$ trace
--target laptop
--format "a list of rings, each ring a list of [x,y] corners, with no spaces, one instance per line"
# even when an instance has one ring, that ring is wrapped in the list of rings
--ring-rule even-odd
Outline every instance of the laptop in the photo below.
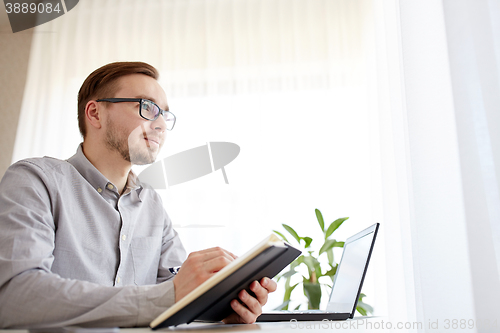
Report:
[[[343,254],[336,273],[329,301],[326,310],[292,310],[294,311],[283,310],[266,312],[257,318],[257,322],[270,322],[295,320],[300,321],[344,320],[354,317],[358,300],[362,287],[379,227],[379,222],[370,227],[348,238],[344,245]]]

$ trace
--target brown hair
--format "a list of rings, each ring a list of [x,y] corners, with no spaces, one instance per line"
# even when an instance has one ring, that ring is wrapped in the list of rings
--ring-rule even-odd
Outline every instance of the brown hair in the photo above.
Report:
[[[117,79],[123,76],[133,74],[144,74],[158,80],[159,74],[155,67],[143,62],[114,62],[101,67],[96,70],[89,75],[84,82],[81,87],[78,94],[78,122],[81,135],[85,138],[86,134],[85,115],[85,111],[86,105],[90,100],[102,98],[112,98],[119,87],[116,83]]]

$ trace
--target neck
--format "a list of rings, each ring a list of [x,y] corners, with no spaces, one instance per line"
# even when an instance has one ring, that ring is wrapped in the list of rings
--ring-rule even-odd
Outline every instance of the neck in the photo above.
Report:
[[[118,189],[118,193],[122,193],[127,181],[129,172],[130,172],[132,164],[124,159],[117,151],[108,149],[103,143],[91,142],[92,140],[85,139],[82,146],[84,154],[89,161]]]

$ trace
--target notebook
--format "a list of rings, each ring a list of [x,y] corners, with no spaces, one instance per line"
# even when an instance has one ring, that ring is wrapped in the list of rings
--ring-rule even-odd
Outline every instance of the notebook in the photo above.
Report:
[[[302,253],[290,245],[280,240],[275,234],[267,237],[253,248],[243,255],[239,257],[226,266],[152,321],[150,327],[154,330],[169,326],[174,326],[195,321],[220,321],[233,312],[230,303],[232,299],[236,299],[243,288],[250,292],[249,285],[254,281],[266,277],[272,278]]]
[[[355,313],[358,300],[362,287],[379,227],[379,222],[370,227],[348,238],[344,245],[344,248],[341,260],[339,264],[326,310],[297,310],[291,311],[285,310],[265,312],[256,319],[259,322],[291,321],[289,320],[306,321],[339,320],[345,320],[353,317]]]

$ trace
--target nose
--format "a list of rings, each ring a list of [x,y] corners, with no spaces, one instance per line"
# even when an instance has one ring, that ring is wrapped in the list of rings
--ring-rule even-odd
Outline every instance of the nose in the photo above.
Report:
[[[158,118],[153,121],[151,121],[151,128],[162,133],[166,131],[167,125],[165,120],[163,116],[161,114]]]

